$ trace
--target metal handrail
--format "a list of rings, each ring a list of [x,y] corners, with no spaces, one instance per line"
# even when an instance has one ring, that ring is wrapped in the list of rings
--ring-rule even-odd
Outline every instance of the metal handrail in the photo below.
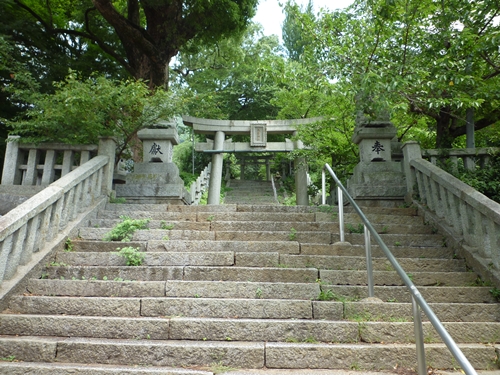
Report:
[[[420,309],[425,313],[431,323],[463,370],[468,375],[477,375],[477,373],[433,311],[398,262],[380,236],[375,230],[373,226],[339,180],[329,165],[325,164],[322,173],[322,204],[326,204],[326,175],[325,170],[327,170],[337,185],[339,194],[338,199],[340,235],[341,242],[344,242],[343,194],[345,194],[348,200],[360,217],[364,224],[365,238],[365,245],[367,257],[367,268],[368,274],[369,296],[373,298],[373,271],[371,267],[371,253],[370,236],[372,236],[378,244],[391,264],[403,281],[412,296],[412,303],[417,354],[418,370],[419,375],[426,375],[427,371],[425,359],[423,336],[423,331],[420,313]]]

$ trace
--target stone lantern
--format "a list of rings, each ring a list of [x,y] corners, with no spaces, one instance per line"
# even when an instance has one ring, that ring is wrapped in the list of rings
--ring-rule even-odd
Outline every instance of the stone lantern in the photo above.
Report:
[[[179,144],[179,139],[177,129],[174,122],[161,121],[153,128],[142,129],[137,133],[138,137],[143,143],[143,162],[134,164],[134,172],[126,176],[126,184],[116,185],[116,196],[126,198],[128,203],[153,203],[188,204],[190,199],[188,193],[184,187],[184,182],[179,176],[179,168],[172,162],[173,150],[173,146]]]
[[[397,146],[396,136],[397,131],[394,125],[390,122],[388,113],[384,113],[375,119],[370,119],[358,111],[355,128],[352,140],[359,148],[360,161],[354,169],[353,175],[348,182],[348,189],[353,198],[358,201],[362,200],[364,205],[377,204],[382,201],[401,200],[406,193],[405,189],[406,185],[401,162],[392,155]]]

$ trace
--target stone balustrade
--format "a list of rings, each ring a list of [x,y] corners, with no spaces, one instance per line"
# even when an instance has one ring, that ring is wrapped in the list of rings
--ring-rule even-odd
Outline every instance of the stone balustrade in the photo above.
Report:
[[[430,162],[434,165],[439,165],[439,162],[443,163],[450,162],[450,167],[456,170],[460,161],[465,168],[469,170],[474,170],[477,166],[482,167],[488,164],[492,154],[500,152],[500,148],[477,148],[473,149],[454,149],[446,150],[434,149],[422,150],[422,157]]]
[[[500,205],[485,196],[474,189],[428,161],[422,158],[420,147],[417,142],[408,142],[403,146],[404,158],[404,167],[406,175],[408,193],[413,194],[413,199],[436,215],[439,220],[450,228],[457,239],[462,238],[471,253],[478,258],[486,268],[494,271],[497,275],[500,270]]]
[[[190,188],[191,200],[191,205],[198,205],[200,201],[203,194],[208,188],[210,178],[211,166],[210,162],[206,168],[202,171],[196,181],[192,183]]]
[[[97,154],[98,149],[98,145],[70,145],[53,143],[31,144],[21,143],[19,136],[9,136],[7,144],[6,158],[2,175],[1,185],[25,185],[29,186],[38,185],[47,185],[64,176],[79,166],[88,161]]]
[[[6,291],[3,284],[11,279],[18,279],[24,277],[29,271],[30,267],[39,263],[43,257],[52,251],[55,244],[60,239],[62,231],[67,231],[76,223],[78,218],[87,214],[99,204],[107,200],[107,195],[111,193],[114,162],[115,144],[114,140],[109,138],[102,138],[99,144],[98,151],[99,155],[91,159],[73,171],[66,174],[29,199],[0,218],[0,277],[1,295]],[[25,266],[22,272],[18,272],[21,266]]]

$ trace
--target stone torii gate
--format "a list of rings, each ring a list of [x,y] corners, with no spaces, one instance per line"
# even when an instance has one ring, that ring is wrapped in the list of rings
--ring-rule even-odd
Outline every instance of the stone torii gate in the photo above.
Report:
[[[287,138],[285,142],[267,142],[267,134],[283,134],[296,135],[297,126],[321,121],[323,118],[312,118],[288,120],[217,120],[205,119],[188,116],[182,116],[184,124],[192,128],[196,134],[212,135],[215,140],[196,144],[196,151],[212,153],[212,168],[208,196],[208,204],[219,205],[223,167],[223,153],[256,152],[290,152],[304,147],[300,140],[293,142]],[[295,177],[297,205],[308,205],[307,184],[307,167],[304,157],[295,158],[296,173]],[[250,135],[250,142],[233,142],[225,139],[226,135]]]

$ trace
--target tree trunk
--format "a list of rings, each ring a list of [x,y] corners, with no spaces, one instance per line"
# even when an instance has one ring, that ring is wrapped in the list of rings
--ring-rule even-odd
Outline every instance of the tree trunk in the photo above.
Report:
[[[451,133],[451,117],[449,108],[441,108],[438,116],[436,119],[436,148],[440,149],[447,148],[452,148],[452,144],[455,139]]]

